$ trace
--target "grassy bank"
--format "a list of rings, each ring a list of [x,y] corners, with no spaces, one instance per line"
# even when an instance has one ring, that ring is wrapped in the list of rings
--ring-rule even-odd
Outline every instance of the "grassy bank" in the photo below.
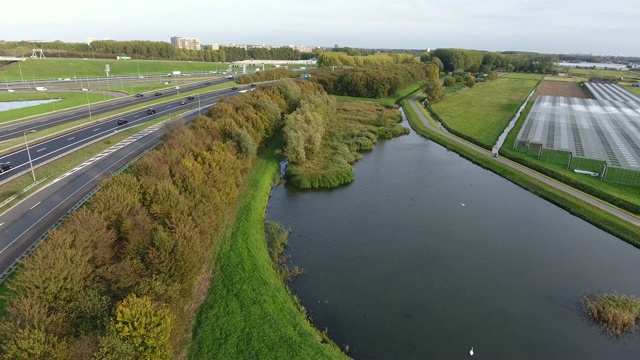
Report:
[[[538,83],[542,77],[541,75],[519,74],[507,74],[495,80],[476,84],[472,89],[468,89],[432,105],[432,109],[438,114],[444,126],[452,133],[487,149],[491,149],[502,132],[531,91]]]
[[[401,90],[386,98],[379,99],[375,98],[351,97],[347,96],[333,95],[338,99],[342,99],[357,100],[377,103],[385,106],[394,107],[400,99],[404,98],[421,88],[423,84],[420,82]]]
[[[494,160],[493,158],[479,154],[467,147],[450,140],[441,134],[431,130],[424,125],[410,106],[408,100],[404,100],[403,105],[406,114],[413,129],[418,133],[444,146],[448,149],[454,151],[472,162],[497,174],[527,190],[549,201],[554,204],[635,246],[640,248],[639,228],[608,213],[598,209],[572,196],[534,179]]]
[[[0,67],[0,80],[17,81],[23,79],[45,79],[68,78],[104,77],[105,63],[110,65],[110,76],[130,76],[158,74],[166,74],[176,70],[184,73],[218,71],[225,71],[230,67],[228,63],[173,61],[138,60],[91,59],[28,59],[20,63],[20,67],[15,63]]]
[[[217,260],[217,275],[214,279],[211,290],[197,317],[189,359],[328,359],[345,358],[334,345],[323,343],[323,337],[307,320],[278,276],[266,247],[264,231],[264,215],[271,187],[277,172],[278,158],[273,154],[277,146],[273,144],[263,151],[247,181],[239,203],[237,221],[230,235],[224,238]]]

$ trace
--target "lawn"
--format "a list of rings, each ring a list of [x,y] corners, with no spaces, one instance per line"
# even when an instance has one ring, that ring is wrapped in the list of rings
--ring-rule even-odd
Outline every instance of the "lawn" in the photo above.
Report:
[[[439,115],[443,123],[450,131],[466,138],[486,148],[491,149],[504,129],[535,86],[536,86],[542,77],[541,75],[512,73],[502,76],[495,80],[476,84],[472,89],[468,89],[432,105],[433,110]]]
[[[217,271],[210,292],[197,317],[189,358],[194,359],[341,359],[345,358],[334,345],[330,345],[318,331],[312,327],[278,276],[267,251],[264,230],[265,219],[264,215],[272,184],[278,168],[278,158],[274,153],[277,147],[271,145],[263,151],[242,192],[237,219],[231,234],[224,238],[217,260]]]
[[[358,100],[378,103],[387,106],[391,107],[395,107],[397,102],[401,99],[418,90],[422,85],[421,81],[399,91],[386,98],[379,99],[359,97],[353,97],[337,95],[331,95],[339,99]]]
[[[63,99],[56,102],[5,111],[0,111],[0,124],[9,121],[40,114],[69,108],[82,105],[87,105],[88,102],[95,103],[110,99],[111,96],[100,93],[84,93],[62,92],[58,93],[52,92],[42,92],[38,93],[14,93],[0,94],[0,102],[9,101],[41,100],[50,99]]]
[[[109,76],[122,76],[164,74],[171,73],[172,71],[193,72],[226,71],[230,67],[228,63],[174,61],[126,60],[104,59],[61,59],[51,58],[49,59],[28,59],[20,63],[14,63],[4,66],[0,66],[0,80],[17,81],[24,79],[44,79],[100,77],[105,76],[105,64],[110,66]]]

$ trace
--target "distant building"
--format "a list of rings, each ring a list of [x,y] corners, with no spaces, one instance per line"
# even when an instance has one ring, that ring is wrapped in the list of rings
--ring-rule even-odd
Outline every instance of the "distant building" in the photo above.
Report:
[[[181,49],[194,50],[201,50],[201,43],[199,38],[186,38],[174,36],[175,37],[171,37],[171,44],[176,47]]]

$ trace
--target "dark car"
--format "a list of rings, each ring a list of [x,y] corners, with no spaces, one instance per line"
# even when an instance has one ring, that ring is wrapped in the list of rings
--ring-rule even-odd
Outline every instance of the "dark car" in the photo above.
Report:
[[[118,120],[117,123],[117,125],[124,125],[128,123],[128,121],[126,120]]]
[[[163,94],[160,92],[158,92],[153,95],[157,96],[161,96]]]
[[[156,113],[156,109],[150,108],[152,109],[148,109],[147,112],[147,114],[154,114]]]
[[[256,84],[251,84],[250,86],[251,88],[255,88],[256,86]]]
[[[236,86],[232,87],[232,90],[238,90],[238,87],[234,87]]]
[[[195,100],[195,97],[193,96],[189,96],[188,95],[187,100]]]
[[[137,94],[134,96],[139,98],[145,96],[143,94],[139,93],[140,94]]]
[[[205,82],[205,85],[210,85],[213,83],[209,82]]]
[[[0,173],[6,172],[7,171],[11,169],[11,163],[9,162],[5,162],[7,163],[0,163]]]

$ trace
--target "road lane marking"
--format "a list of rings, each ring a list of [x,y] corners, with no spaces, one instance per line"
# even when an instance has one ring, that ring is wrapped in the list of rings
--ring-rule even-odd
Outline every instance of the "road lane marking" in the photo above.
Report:
[[[97,128],[92,131],[98,131],[100,129],[98,128]]]
[[[34,208],[40,204],[42,202],[40,201],[34,205],[30,208],[30,210]]]
[[[75,139],[75,137],[71,137],[71,138],[66,139],[69,141]]]
[[[3,223],[0,223],[0,226],[4,225],[4,221]]]
[[[47,148],[42,148],[38,150],[36,151],[39,152],[44,150]]]

